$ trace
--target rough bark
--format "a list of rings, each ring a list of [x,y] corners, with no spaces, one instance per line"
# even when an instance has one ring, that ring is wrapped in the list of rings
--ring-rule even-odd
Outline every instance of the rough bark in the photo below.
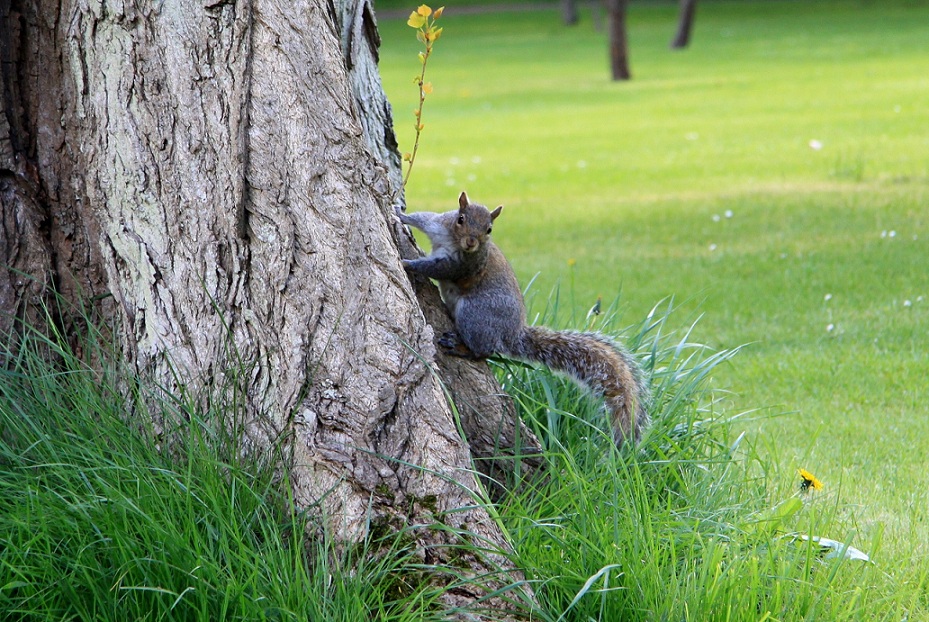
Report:
[[[0,198],[2,202],[0,301],[8,329],[13,315],[31,318],[51,285],[68,300],[109,300],[98,309],[111,323],[129,362],[140,376],[169,389],[208,393],[237,380],[245,394],[246,442],[257,452],[281,441],[289,446],[294,499],[306,508],[323,499],[331,530],[345,539],[362,538],[367,525],[437,524],[444,529],[420,529],[418,543],[434,563],[454,556],[475,574],[511,567],[501,555],[463,558],[445,548],[463,531],[504,552],[507,545],[497,525],[472,499],[477,486],[470,459],[502,453],[498,446],[526,436],[486,369],[467,362],[438,360],[438,370],[463,406],[461,421],[472,447],[463,444],[440,384],[428,364],[435,359],[433,322],[441,332],[448,322],[431,284],[412,284],[399,263],[398,244],[409,256],[415,248],[394,217],[390,196],[400,177],[388,106],[376,78],[377,29],[369,1],[208,0],[200,2],[40,0],[20,3],[0,2],[3,106],[0,122]],[[448,594],[450,602],[465,604],[483,595],[478,588]]]
[[[680,0],[679,7],[679,19],[676,33],[670,45],[671,49],[681,49],[688,46],[692,30],[695,14],[697,0]]]
[[[342,52],[366,142],[371,151],[387,170],[392,190],[400,188],[402,179],[401,160],[396,137],[394,132],[391,108],[382,87],[378,69],[380,39],[372,0],[339,0],[335,3]],[[402,192],[397,199],[402,202]]]
[[[58,323],[55,300],[48,293],[59,290],[66,299],[75,300],[79,297],[89,300],[106,293],[105,276],[101,267],[95,222],[89,217],[88,205],[76,188],[81,182],[73,167],[76,146],[64,142],[63,102],[76,96],[71,82],[61,84],[63,65],[62,51],[51,33],[60,26],[59,7],[27,4],[23,7],[8,0],[0,2],[0,145],[0,203],[2,207],[2,227],[0,231],[0,337],[14,340],[20,320],[39,327],[48,319]],[[50,205],[66,205],[68,209],[50,210]]]
[[[627,0],[606,0],[607,6],[609,30],[610,59],[611,75],[613,80],[627,80],[632,78],[629,64],[626,19]]]

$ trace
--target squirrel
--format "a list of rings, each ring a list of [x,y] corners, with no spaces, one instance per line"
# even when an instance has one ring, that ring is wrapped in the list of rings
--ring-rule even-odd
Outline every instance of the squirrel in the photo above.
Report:
[[[542,364],[557,372],[565,373],[603,399],[612,419],[613,437],[616,444],[638,440],[649,419],[646,409],[648,390],[639,367],[628,353],[606,336],[593,332],[555,331],[545,327],[527,326],[525,303],[513,270],[501,251],[490,239],[493,223],[502,211],[502,205],[491,211],[484,206],[470,201],[463,191],[459,197],[459,208],[444,213],[426,212],[405,213],[398,208],[397,213],[401,223],[421,229],[430,239],[432,250],[428,256],[402,262],[406,270],[437,280],[443,300],[454,322],[457,333],[451,331],[444,334],[438,343],[448,354],[476,360],[496,355]]]

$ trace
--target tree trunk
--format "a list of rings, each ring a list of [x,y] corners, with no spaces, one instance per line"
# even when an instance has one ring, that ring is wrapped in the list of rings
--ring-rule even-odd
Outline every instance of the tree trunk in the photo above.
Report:
[[[449,324],[431,284],[412,284],[399,263],[398,247],[410,257],[416,250],[394,215],[390,198],[399,181],[399,155],[376,69],[377,32],[370,0],[284,2],[280,0],[151,1],[1,0],[0,47],[4,114],[0,116],[0,199],[3,203],[0,285],[4,332],[14,329],[13,316],[36,322],[52,288],[72,302],[99,301],[96,309],[112,327],[130,366],[142,377],[167,389],[215,396],[234,381],[245,394],[245,444],[258,452],[282,441],[288,445],[294,499],[305,508],[323,499],[331,530],[346,541],[363,537],[366,525],[442,524],[450,529],[419,529],[418,542],[437,564],[453,558],[479,574],[499,566],[516,573],[501,555],[463,559],[450,549],[460,530],[506,551],[500,528],[474,501],[473,458],[512,453],[536,446],[483,364],[438,360],[439,374],[460,401],[462,427],[472,447],[463,443],[440,384],[426,363],[435,360],[434,334]],[[510,458],[485,469],[488,474],[511,473],[519,462]],[[479,590],[449,594],[449,601],[464,604],[483,595]]]
[[[631,80],[631,74],[629,66],[626,21],[627,0],[606,0],[607,5],[609,28],[611,74],[613,80]]]
[[[562,17],[564,25],[574,25],[578,23],[579,19],[576,0],[561,0]]]
[[[673,49],[681,49],[687,47],[690,39],[696,8],[697,0],[680,0],[679,9],[679,18],[677,30],[670,46]]]

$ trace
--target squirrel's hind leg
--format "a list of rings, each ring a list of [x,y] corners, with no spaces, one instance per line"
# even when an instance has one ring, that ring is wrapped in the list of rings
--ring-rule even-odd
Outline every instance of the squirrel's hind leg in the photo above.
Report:
[[[456,332],[452,331],[448,331],[443,334],[438,343],[445,353],[449,355],[472,360],[479,360],[485,358],[476,354],[464,343]]]

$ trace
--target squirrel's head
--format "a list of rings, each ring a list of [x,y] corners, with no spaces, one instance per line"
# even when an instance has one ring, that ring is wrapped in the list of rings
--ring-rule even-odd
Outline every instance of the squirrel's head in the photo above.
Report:
[[[485,244],[491,233],[493,222],[500,214],[503,208],[502,204],[492,211],[482,205],[470,202],[466,193],[462,192],[459,197],[459,208],[457,212],[457,217],[454,227],[454,238],[458,243],[461,250],[465,252],[474,252],[478,250]]]

